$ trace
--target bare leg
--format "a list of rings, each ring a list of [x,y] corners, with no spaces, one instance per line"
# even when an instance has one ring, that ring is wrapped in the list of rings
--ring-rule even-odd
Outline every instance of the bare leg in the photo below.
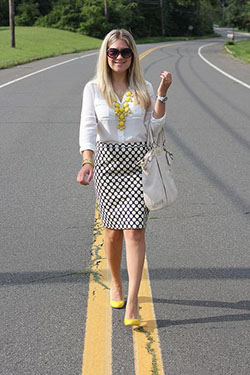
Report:
[[[130,230],[124,230],[124,235],[126,244],[126,248],[127,266],[129,278],[129,286],[127,303],[126,310],[126,319],[135,319],[139,317],[138,302],[138,294],[141,281],[142,274],[145,256],[145,229],[132,229]]]
[[[120,273],[121,265],[122,252],[123,240],[123,230],[117,230],[105,228],[104,233],[104,242],[105,250],[108,261],[112,282],[111,299],[115,301],[119,301],[123,300],[123,292],[121,276],[121,271]]]

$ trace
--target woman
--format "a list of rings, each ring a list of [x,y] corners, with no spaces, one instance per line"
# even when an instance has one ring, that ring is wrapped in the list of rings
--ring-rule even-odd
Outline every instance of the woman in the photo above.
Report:
[[[87,83],[84,89],[80,129],[80,151],[83,157],[82,166],[76,180],[83,185],[88,185],[94,176],[95,188],[104,230],[104,243],[112,280],[112,287],[110,293],[110,303],[113,308],[122,308],[125,303],[120,271],[123,239],[125,238],[127,266],[129,278],[128,296],[124,321],[125,325],[140,325],[138,295],[142,274],[145,255],[145,229],[148,216],[148,212],[143,199],[141,167],[138,163],[143,157],[147,151],[146,141],[147,133],[147,126],[151,126],[155,137],[160,131],[165,121],[165,104],[167,91],[172,81],[171,74],[165,71],[160,74],[161,79],[157,92],[158,96],[156,100],[153,92],[152,85],[144,80],[140,67],[138,54],[134,39],[127,30],[113,30],[106,35],[101,46],[95,79]]]

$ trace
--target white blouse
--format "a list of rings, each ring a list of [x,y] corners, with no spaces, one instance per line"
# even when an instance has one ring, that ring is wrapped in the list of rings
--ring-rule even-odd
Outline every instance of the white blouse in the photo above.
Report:
[[[146,141],[147,135],[146,125],[147,126],[151,125],[154,136],[157,137],[166,120],[166,113],[161,119],[155,119],[153,116],[153,111],[155,103],[155,97],[151,83],[146,81],[148,90],[151,98],[151,108],[147,111],[139,105],[134,105],[133,102],[128,102],[131,113],[126,118],[125,129],[120,131],[117,127],[118,123],[118,119],[113,108],[109,107],[97,88],[97,84],[93,81],[89,81],[85,86],[83,94],[79,139],[80,147],[80,152],[87,150],[91,150],[95,152],[96,148],[96,142],[98,141],[110,143],[123,143],[142,142]],[[121,104],[125,99],[126,95],[125,93],[121,103],[117,95],[117,102]]]

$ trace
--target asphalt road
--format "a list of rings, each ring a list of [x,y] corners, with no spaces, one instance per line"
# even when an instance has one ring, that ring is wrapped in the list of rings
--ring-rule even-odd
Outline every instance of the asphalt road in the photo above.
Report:
[[[170,47],[159,49],[145,57],[142,62],[146,78],[157,88],[160,72],[165,68],[173,73],[173,85],[169,91],[167,132],[169,145],[174,154],[174,168],[179,194],[178,201],[169,209],[152,214],[147,231],[147,256],[155,310],[161,344],[166,375],[248,375],[250,370],[250,305],[249,292],[250,266],[250,167],[250,93],[248,89],[221,74],[203,61],[198,55],[198,48],[205,44],[218,42],[201,50],[204,57],[238,79],[250,84],[250,66],[223,54],[221,39],[177,43]],[[1,280],[0,373],[4,375],[81,375],[81,367],[88,288],[88,277],[84,272],[89,264],[94,218],[94,195],[93,186],[85,188],[75,183],[80,161],[78,138],[82,88],[94,73],[96,54],[45,71],[0,89],[0,100],[1,230]],[[122,332],[126,335],[123,342],[117,335],[113,339],[113,374],[131,375],[133,371],[131,331]],[[59,62],[89,54],[85,53],[44,60],[0,72],[0,85],[14,79]],[[127,278],[124,253],[123,262],[123,278],[126,286]],[[155,45],[140,45],[139,53]],[[114,333],[120,332],[113,314]]]

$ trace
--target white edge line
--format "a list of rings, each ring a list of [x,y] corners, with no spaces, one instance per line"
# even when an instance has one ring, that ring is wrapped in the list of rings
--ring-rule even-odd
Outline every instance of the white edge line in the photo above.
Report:
[[[45,71],[59,66],[65,64],[69,63],[76,60],[91,56],[96,54],[99,52],[95,52],[93,53],[92,53],[78,57],[58,63],[42,69],[26,75],[16,79],[8,82],[4,84],[0,85],[0,89],[4,87],[8,86],[19,81],[27,78]]]
[[[250,89],[250,85],[249,85],[238,79],[232,76],[219,68],[210,62],[201,54],[201,50],[205,47],[210,46],[217,43],[211,43],[204,45],[199,48],[198,53],[198,54],[200,57],[202,59],[209,65],[218,71],[222,74],[238,83],[249,89]]]

